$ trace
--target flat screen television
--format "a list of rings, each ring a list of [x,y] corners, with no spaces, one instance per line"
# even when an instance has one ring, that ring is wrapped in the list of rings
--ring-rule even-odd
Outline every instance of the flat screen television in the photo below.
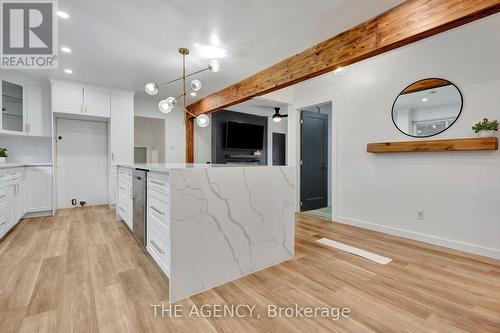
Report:
[[[263,149],[264,133],[264,126],[256,125],[234,122],[228,121],[226,127],[226,141],[225,143],[226,149],[256,150],[259,150]]]

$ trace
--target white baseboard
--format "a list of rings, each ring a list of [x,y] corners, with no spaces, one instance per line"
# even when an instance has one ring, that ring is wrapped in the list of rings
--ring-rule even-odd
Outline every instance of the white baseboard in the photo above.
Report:
[[[479,245],[457,241],[440,237],[392,227],[377,224],[373,223],[340,216],[335,216],[334,221],[367,229],[381,232],[396,236],[398,236],[427,243],[440,246],[446,247],[457,250],[496,259],[500,259],[500,249],[496,249],[485,247]]]
[[[52,210],[48,211],[38,212],[31,213],[27,213],[22,217],[25,219],[34,218],[45,217],[52,216],[54,215]]]

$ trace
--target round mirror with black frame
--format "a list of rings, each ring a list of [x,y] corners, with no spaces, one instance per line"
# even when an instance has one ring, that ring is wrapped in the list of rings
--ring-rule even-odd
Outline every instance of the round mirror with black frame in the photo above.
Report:
[[[463,107],[463,97],[459,89],[451,82],[447,80],[436,78],[430,78],[415,82],[404,89],[398,96],[394,102],[392,109],[392,119],[396,127],[403,133],[411,137],[422,138],[434,136],[443,132],[454,124],[459,117]]]

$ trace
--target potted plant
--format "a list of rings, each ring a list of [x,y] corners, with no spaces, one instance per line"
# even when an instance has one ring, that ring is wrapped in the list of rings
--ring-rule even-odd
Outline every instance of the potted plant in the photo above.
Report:
[[[6,161],[8,154],[7,155],[8,150],[7,148],[1,147],[0,148],[0,164],[5,164],[6,162]]]
[[[472,128],[476,134],[480,137],[492,137],[496,136],[498,129],[498,125],[499,125],[497,120],[490,121],[486,118],[484,118],[483,121],[476,123]]]

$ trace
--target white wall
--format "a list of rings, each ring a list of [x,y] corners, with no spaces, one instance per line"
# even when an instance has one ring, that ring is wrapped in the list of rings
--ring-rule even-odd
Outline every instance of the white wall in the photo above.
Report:
[[[153,118],[134,116],[134,147],[148,147],[148,162],[153,162],[153,152],[156,148],[157,152],[157,163],[165,163],[166,145],[165,133],[166,135],[165,126],[165,120],[156,118]]]
[[[52,138],[48,137],[11,136],[0,136],[0,146],[8,148],[8,156],[7,163],[46,163],[50,164],[52,159]]]
[[[341,76],[330,73],[285,89],[293,92],[279,92],[280,96],[291,96],[291,111],[329,101],[333,101],[333,147],[332,152],[334,171],[332,188],[334,220],[489,256],[500,258],[500,152],[471,152],[372,154],[366,153],[366,144],[370,142],[412,140],[396,129],[391,118],[392,103],[403,88],[415,81],[430,77],[440,77],[454,82],[464,94],[464,107],[461,116],[453,126],[435,138],[451,138],[474,137],[470,126],[483,118],[500,119],[500,33],[500,13],[487,18],[351,66]],[[297,119],[298,112],[290,112],[288,133],[290,147],[296,147]],[[297,165],[297,150],[290,148],[289,165]],[[425,209],[425,220],[419,222],[416,218],[416,209]]]
[[[179,107],[175,108],[170,114],[162,114],[158,109],[157,102],[151,99],[152,100],[141,99],[136,97],[134,100],[134,112],[135,116],[154,118],[165,119],[165,150],[166,148],[165,157],[165,163],[185,163],[185,133],[184,114]]]

